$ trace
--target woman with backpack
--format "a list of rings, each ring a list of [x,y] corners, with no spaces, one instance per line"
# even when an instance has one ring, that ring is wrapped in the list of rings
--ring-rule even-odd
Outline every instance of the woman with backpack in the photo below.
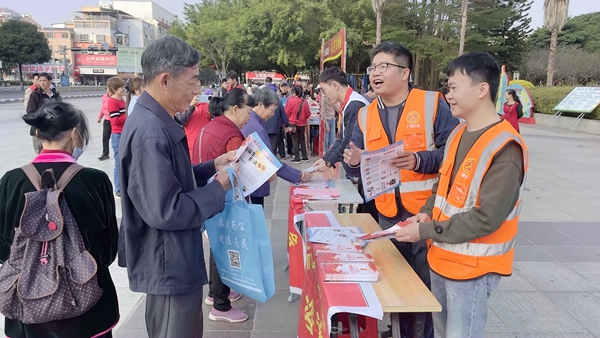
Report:
[[[44,150],[28,165],[8,171],[0,180],[0,286],[0,312],[5,315],[5,335],[12,338],[87,337],[99,338],[112,337],[112,329],[120,319],[116,290],[109,271],[109,266],[116,257],[118,232],[111,181],[103,171],[79,166],[76,161],[83,152],[90,139],[86,116],[70,104],[52,101],[36,111],[23,116],[24,121],[35,129]],[[23,298],[25,293],[36,297]]]
[[[509,122],[515,129],[516,131],[520,133],[520,130],[518,120],[523,116],[522,105],[520,100],[514,89],[508,89],[505,94],[506,101],[503,107],[503,118]]]

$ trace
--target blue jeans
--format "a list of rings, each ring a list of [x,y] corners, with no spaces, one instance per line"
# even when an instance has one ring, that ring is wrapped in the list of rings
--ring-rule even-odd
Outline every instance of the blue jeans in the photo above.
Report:
[[[336,120],[337,119],[333,118],[332,119],[326,120],[326,122],[329,127],[329,133],[325,128],[324,143],[324,151],[327,152],[331,146],[335,143],[336,135]]]
[[[120,193],[119,172],[119,162],[118,151],[121,134],[112,134],[111,137],[111,142],[113,150],[114,156],[115,165],[114,166],[114,177],[115,193]]]
[[[450,280],[431,271],[431,291],[442,307],[442,312],[433,313],[433,319],[434,325],[441,338],[476,338],[484,336],[484,331],[487,320],[488,304],[488,299],[493,291],[498,285],[500,280],[500,276],[496,274],[489,274],[475,279],[463,281]]]

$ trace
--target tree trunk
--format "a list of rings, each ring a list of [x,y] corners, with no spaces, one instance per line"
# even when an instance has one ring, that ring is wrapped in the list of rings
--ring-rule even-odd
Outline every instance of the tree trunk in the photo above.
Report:
[[[24,90],[23,78],[22,71],[22,65],[20,62],[18,65],[19,69],[20,81],[21,90]]]
[[[225,78],[227,70],[226,72],[226,65],[225,60],[223,57],[221,60],[221,70],[222,76],[220,77]]]
[[[420,75],[421,60],[421,56],[419,53],[415,53],[414,55],[414,59],[413,72],[414,72],[413,76],[413,80],[415,84],[420,85],[421,82],[419,77]]]
[[[464,50],[465,39],[466,33],[467,18],[468,6],[468,0],[462,0],[461,13],[461,20],[460,39],[459,52],[458,54],[459,56],[463,54]]]
[[[376,45],[379,45],[381,42],[381,37],[382,17],[382,9],[381,9],[376,12]]]
[[[554,65],[555,61],[555,57],[557,46],[558,30],[556,26],[551,32],[551,39],[548,58],[547,77],[546,86],[553,86]]]

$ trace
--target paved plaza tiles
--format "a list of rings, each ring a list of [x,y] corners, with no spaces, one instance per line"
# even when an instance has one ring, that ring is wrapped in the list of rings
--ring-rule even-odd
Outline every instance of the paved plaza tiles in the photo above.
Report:
[[[600,137],[537,126],[522,125],[521,130],[530,150],[530,166],[518,235],[513,276],[502,279],[490,300],[486,337],[546,337],[550,338],[567,337],[582,338],[600,337],[600,174]],[[272,194],[265,202],[265,211],[272,241],[275,268],[276,294],[265,304],[244,298],[233,305],[249,313],[248,322],[237,324],[217,323],[207,320],[209,306],[204,307],[204,337],[237,338],[247,337],[264,338],[294,338],[296,334],[299,302],[288,303],[287,298],[289,294],[286,266],[288,183],[279,179],[273,182]],[[18,117],[24,111],[22,103],[0,105],[0,151],[3,155],[0,164],[0,174],[29,162],[34,156],[27,126]],[[146,338],[144,315],[145,300],[142,294],[129,291],[125,269],[119,268],[115,261],[110,269],[118,291],[121,320],[114,332],[116,338]],[[112,161],[99,162],[97,158],[101,151],[101,124],[96,124],[100,103],[100,98],[84,98],[69,101],[85,112],[91,125],[93,139],[85,154],[80,159],[81,164],[103,170],[112,178]],[[311,163],[297,165],[301,168],[308,167]],[[209,246],[205,245],[206,259]]]

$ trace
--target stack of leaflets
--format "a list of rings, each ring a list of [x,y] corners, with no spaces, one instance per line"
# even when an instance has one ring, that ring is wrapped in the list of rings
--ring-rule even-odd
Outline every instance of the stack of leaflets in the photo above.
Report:
[[[342,263],[332,262],[322,262],[319,266],[325,282],[348,282],[352,283],[363,282],[369,282],[373,283],[377,281],[379,273],[376,268],[374,263],[356,263],[346,262]]]
[[[316,250],[315,257],[321,261],[326,262],[374,262],[373,258],[370,254],[346,252],[340,252],[324,250]]]
[[[308,242],[317,243],[338,245],[351,246],[362,246],[367,243],[357,237],[363,234],[362,230],[357,227],[311,227],[307,228]]]

